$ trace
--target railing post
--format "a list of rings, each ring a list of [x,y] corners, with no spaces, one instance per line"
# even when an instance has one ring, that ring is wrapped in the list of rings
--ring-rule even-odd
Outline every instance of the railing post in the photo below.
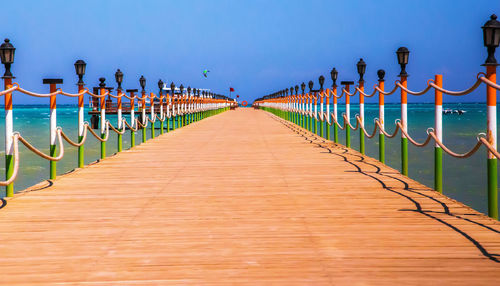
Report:
[[[49,153],[51,157],[56,157],[57,129],[57,118],[56,99],[56,95],[50,95],[50,122],[49,129],[50,135],[49,144]],[[57,90],[57,84],[62,84],[64,80],[60,79],[43,79],[43,84],[49,84],[50,93],[55,93]],[[49,161],[50,168],[49,174],[49,178],[52,180],[56,178],[57,170],[57,165],[56,161]]]
[[[364,81],[360,79],[359,83],[359,87],[358,87],[360,91],[359,94],[359,102],[360,122],[359,130],[360,138],[360,153],[364,155],[365,153],[365,138],[363,129],[364,127],[364,96],[362,92],[364,92]]]
[[[337,104],[337,87],[338,86],[334,85],[332,87],[333,106],[333,114],[334,118],[338,123],[338,116],[337,118],[338,113]],[[338,137],[338,127],[336,122],[332,122],[334,126],[334,142],[337,143],[339,142]]]
[[[13,116],[12,93],[10,92],[4,95],[5,121],[5,152],[6,180],[8,180],[12,177],[14,169],[14,158],[13,135]],[[12,86],[12,76],[8,76],[4,75],[4,88],[9,90]],[[6,186],[6,197],[12,197],[14,194],[14,184],[12,183]]]
[[[147,127],[143,127],[147,124],[146,109],[146,94],[145,90],[143,90],[141,96],[142,94],[141,102],[142,106],[141,115],[141,123],[144,126],[141,128],[142,130],[142,143],[144,143],[147,141],[146,128]]]
[[[385,82],[384,78],[385,74],[385,70],[378,70],[377,74],[379,78],[378,82],[379,92],[379,121],[380,125],[379,136],[379,161],[383,163],[385,163],[385,136],[383,132],[384,130],[385,132],[385,117],[384,94],[383,94]]]
[[[152,93],[150,93],[150,108],[151,126],[151,138],[155,138],[155,123],[154,125],[155,117],[154,100],[154,94]]]
[[[401,121],[402,129],[405,131],[401,133],[401,160],[402,174],[408,177],[408,140],[404,134],[406,132],[408,132],[407,109],[407,92],[403,89],[401,89]],[[403,75],[401,77],[401,85],[405,88],[407,88],[407,76]]]
[[[319,111],[320,117],[320,128],[319,133],[320,131],[320,137],[324,138],[324,110],[323,112],[324,104],[324,92],[322,89],[320,92],[320,113]]]
[[[164,134],[164,122],[165,118],[167,118],[164,116],[163,103],[164,97],[162,92],[161,89],[159,94],[160,98],[160,117],[163,121],[160,121],[160,134]]]
[[[99,78],[100,84],[99,83],[100,91],[100,95],[102,96],[100,99],[100,113],[101,117],[100,124],[101,138],[104,139],[106,135],[106,120],[105,109],[106,111],[105,104],[105,96],[103,96],[105,93],[105,78],[103,77]],[[100,142],[101,148],[101,157],[99,158],[104,159],[106,156],[106,142]]]
[[[135,92],[139,91],[136,89],[129,89],[125,91],[130,93],[130,118],[131,122],[130,125],[132,128],[130,129],[131,133],[131,148],[135,146],[135,131],[132,129],[135,129],[137,125],[136,123],[135,114]]]
[[[441,148],[436,142],[435,146],[434,167],[434,189],[442,194],[443,191],[443,153]],[[439,141],[443,142],[442,127],[442,92],[435,88],[435,132],[436,136]],[[443,83],[442,75],[435,75],[435,84],[442,89]]]
[[[492,152],[488,151],[487,156],[488,191],[488,215],[493,218],[498,219],[498,201],[497,178],[497,159]],[[497,151],[497,129],[496,94],[496,89],[488,84],[487,86],[487,140],[492,147]],[[492,64],[490,65],[486,65],[486,75],[487,79],[496,84],[496,64]]]
[[[319,133],[318,132],[317,123],[318,125],[317,118],[318,114],[317,107],[317,92],[314,92],[313,95],[314,106],[313,121],[313,131],[311,131],[315,134]]]
[[[331,119],[330,118],[330,96],[329,94],[330,92],[328,88],[326,91],[326,120],[325,124],[326,128],[326,138],[327,140],[331,140],[331,136],[330,134],[331,132],[329,123]]]
[[[350,85],[349,83],[345,85],[345,91],[346,89],[345,96],[345,100],[346,110],[345,115],[346,113],[346,118],[344,118],[344,122],[347,122],[348,123],[345,128],[346,130],[346,147],[350,148],[351,143],[350,132],[350,125],[349,127],[350,119],[350,97],[348,93],[350,92]]]
[[[117,127],[120,132],[122,132],[124,128],[123,126],[122,111],[122,92],[121,88],[118,88],[117,91],[117,97],[118,95],[117,102]],[[122,134],[119,134],[118,132],[117,147],[118,152],[121,152],[123,148],[122,143]]]
[[[83,140],[85,134],[84,133],[84,95],[82,94],[84,90],[84,86],[83,81],[82,83],[78,83],[78,93],[80,94],[78,97],[78,141],[80,144]],[[78,147],[78,167],[83,169],[84,165],[84,146],[82,145]]]

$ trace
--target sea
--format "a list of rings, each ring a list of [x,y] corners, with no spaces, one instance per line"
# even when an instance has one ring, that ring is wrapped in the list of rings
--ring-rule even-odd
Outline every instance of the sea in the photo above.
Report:
[[[467,159],[457,159],[445,154],[443,161],[444,178],[443,193],[483,213],[487,212],[486,148],[482,147],[477,153]],[[444,142],[448,148],[459,153],[468,151],[476,142],[477,134],[486,131],[486,103],[453,103],[444,105],[442,109],[465,110],[464,115],[452,114],[443,115],[443,128]],[[19,131],[29,142],[47,154],[49,150],[49,105],[15,105],[13,111],[15,131]],[[49,162],[37,156],[20,144],[20,172],[14,185],[16,193],[47,179],[49,175]],[[420,148],[409,144],[409,177],[432,188],[434,183],[434,145],[432,142],[425,147]],[[426,130],[434,125],[434,105],[426,103],[408,103],[408,131],[414,140],[423,141],[427,137]],[[77,137],[77,105],[58,105],[57,112],[58,125],[75,141]],[[395,169],[401,170],[400,134],[392,139],[386,138],[386,164]],[[64,158],[57,163],[57,174],[63,174],[72,170],[77,166],[77,148],[64,142],[65,153]],[[100,142],[89,134],[85,147],[85,165],[98,160],[100,156]],[[385,124],[387,132],[392,132],[395,128],[394,121],[400,117],[400,104],[385,104]],[[366,103],[365,108],[365,124],[367,130],[370,134],[374,127],[373,119],[378,117],[378,105]],[[372,139],[366,138],[366,155],[378,159],[378,134]],[[117,134],[111,131],[107,149],[108,157],[117,151]],[[351,131],[351,148],[359,151],[359,131]],[[123,146],[125,150],[130,147],[130,132],[123,134]],[[0,116],[0,138],[4,133],[4,112]],[[4,156],[0,156],[0,174],[5,172]],[[339,130],[340,143],[345,144],[345,131]],[[359,111],[357,105],[351,105],[351,118]],[[107,115],[108,119],[116,126],[116,115]],[[136,133],[136,143],[141,142],[143,136],[140,131]],[[0,154],[4,154],[4,139],[0,143]],[[339,104],[339,117],[345,109]],[[86,120],[90,122],[90,117],[86,109]],[[330,132],[333,140],[333,125]],[[152,137],[149,129],[146,136]],[[6,195],[2,189],[0,196]],[[350,119],[353,125],[355,119]]]

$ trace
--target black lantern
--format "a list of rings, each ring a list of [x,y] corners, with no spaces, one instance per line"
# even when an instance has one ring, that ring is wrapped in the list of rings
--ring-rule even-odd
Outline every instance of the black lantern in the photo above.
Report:
[[[396,52],[398,60],[398,62],[401,67],[400,77],[407,77],[408,75],[405,69],[406,69],[406,65],[408,64],[409,53],[410,53],[408,49],[405,47],[400,47]]]
[[[285,90],[285,93],[288,97],[289,90],[287,87]]]
[[[385,71],[383,69],[379,69],[377,72],[377,75],[379,79],[378,80],[379,82],[383,82],[384,80],[385,75]]]
[[[5,39],[3,44],[1,45],[0,46],[0,55],[1,63],[5,65],[5,72],[3,78],[13,78],[13,76],[10,70],[11,66],[11,65],[14,61],[15,48],[14,48],[9,39]]]
[[[301,85],[302,94],[304,94],[306,85],[305,85],[304,81]]]
[[[146,80],[142,74],[139,80],[140,84],[140,85],[142,89],[142,92],[145,92]]]
[[[172,82],[170,86],[171,94],[173,97],[175,93],[175,84]]]
[[[333,82],[332,86],[335,87],[336,87],[336,81],[338,77],[338,70],[337,72],[336,68],[333,68],[330,73],[331,77],[331,78]]]
[[[191,88],[189,85],[187,89],[187,93],[189,96],[191,92]]]
[[[183,95],[184,86],[181,84],[179,87],[181,95]]]
[[[321,75],[318,80],[320,85],[320,91],[323,91],[323,87],[325,79],[323,75]]]
[[[115,73],[115,79],[118,85],[117,90],[120,90],[120,92],[122,88],[121,86],[123,79],[123,73],[119,70],[121,69],[117,69],[117,71]]]
[[[309,80],[308,86],[310,90],[310,93],[312,91],[313,87],[314,84],[312,80],[310,82]]]
[[[200,97],[200,89],[197,89],[197,96]]]
[[[76,73],[79,79],[78,83],[76,84],[80,85],[84,85],[83,78],[84,75],[86,70],[86,63],[82,60],[77,60],[74,64]]]
[[[158,82],[159,93],[162,94],[163,89],[164,85],[164,83],[160,78]]]
[[[357,69],[359,76],[359,82],[364,82],[363,76],[364,76],[366,69],[366,64],[362,58],[358,61],[357,65]]]
[[[101,88],[105,88],[106,84],[105,83],[105,79],[106,78],[102,77],[100,79],[99,77],[100,84],[99,82],[99,87]]]
[[[290,90],[291,95],[293,95],[294,87],[292,86],[291,85]]]
[[[488,55],[484,65],[498,65],[494,55],[496,47],[498,47],[500,43],[500,22],[497,20],[497,16],[494,14],[490,16],[490,20],[487,21],[482,28],[483,30],[483,34],[484,46],[487,47]]]
[[[299,88],[299,87],[297,84],[295,87],[295,92],[297,96]]]

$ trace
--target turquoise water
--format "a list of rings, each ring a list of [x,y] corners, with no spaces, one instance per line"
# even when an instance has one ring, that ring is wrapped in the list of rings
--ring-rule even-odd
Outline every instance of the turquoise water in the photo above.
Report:
[[[486,181],[486,151],[482,146],[478,153],[467,159],[456,159],[444,154],[444,193],[484,213],[487,212]],[[464,152],[470,149],[476,142],[476,135],[486,130],[486,105],[482,103],[469,103],[465,104],[445,104],[443,108],[458,109],[463,109],[468,112],[463,115],[443,115],[444,141],[447,146],[457,152]],[[34,145],[48,154],[49,148],[49,109],[47,105],[29,106],[18,106],[14,107],[14,130],[18,131]],[[15,190],[22,190],[48,178],[49,172],[49,162],[39,157],[20,144],[20,151],[21,163],[19,176],[15,183]],[[410,144],[409,151],[409,173],[410,177],[430,187],[433,187],[433,166],[434,146],[432,143],[423,148],[418,148]],[[426,137],[426,129],[434,125],[434,104],[408,104],[409,133],[415,139],[422,142]],[[57,111],[58,123],[70,137],[76,140],[77,136],[77,107],[73,105],[59,105]],[[393,139],[386,138],[386,164],[400,171],[400,135]],[[62,174],[71,170],[77,165],[77,148],[65,143],[65,156],[57,165],[57,173]],[[85,164],[96,161],[100,156],[100,143],[89,134],[85,147]],[[400,117],[400,104],[387,104],[385,108],[386,120],[386,128],[388,132],[394,131],[394,120]],[[378,104],[365,104],[366,127],[369,132],[374,129],[373,118],[378,117]],[[371,139],[366,138],[366,154],[378,159],[378,135]],[[117,135],[110,130],[110,138],[107,144],[107,155],[111,155],[117,151]],[[359,150],[359,131],[351,131],[351,140],[352,148]],[[130,147],[130,132],[123,135],[124,142],[124,150]],[[3,112],[0,118],[0,133],[3,138],[4,132],[4,117]],[[140,143],[143,137],[140,130],[136,135],[136,144]],[[345,144],[345,132],[339,131],[340,142]],[[352,118],[358,111],[358,106],[352,105],[351,110]],[[116,116],[110,115],[106,117],[116,126]],[[0,165],[0,174],[5,171],[3,161]],[[0,150],[4,150],[4,140],[0,140]],[[344,107],[339,104],[339,115],[344,111]],[[148,125],[147,135],[150,139],[151,133]],[[86,111],[86,120],[91,121]],[[4,160],[4,156],[0,156],[0,161]],[[158,129],[155,134],[160,134]]]

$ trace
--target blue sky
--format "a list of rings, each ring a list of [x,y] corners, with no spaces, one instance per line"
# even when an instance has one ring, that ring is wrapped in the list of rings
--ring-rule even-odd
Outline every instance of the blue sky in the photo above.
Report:
[[[327,77],[327,85],[331,84],[329,72],[333,66],[339,70],[339,80],[357,80],[356,63],[361,57],[368,63],[365,78],[369,92],[376,81],[376,71],[381,68],[386,70],[387,88],[392,87],[399,69],[394,51],[400,46],[407,46],[411,52],[407,70],[410,75],[409,88],[418,90],[436,73],[443,73],[445,87],[456,90],[466,88],[472,84],[486,57],[486,50],[483,46],[481,27],[492,13],[500,14],[500,0],[417,0],[399,1],[393,0],[307,1],[285,0],[250,0],[158,1],[148,0],[136,1],[116,0],[86,1],[37,1],[9,1],[9,8],[2,13],[1,38],[9,37],[17,49],[15,61],[12,69],[17,81],[25,88],[40,92],[48,91],[48,86],[42,85],[42,78],[59,77],[64,79],[63,90],[76,91],[73,62],[78,59],[87,61],[87,73],[84,78],[89,87],[97,86],[99,77],[106,76],[108,85],[115,86],[114,73],[118,67],[125,73],[123,88],[139,88],[138,78],[143,74],[147,79],[147,89],[157,93],[157,79],[193,87],[210,88],[218,93],[227,94],[229,86],[234,87],[243,100],[250,101],[273,91],[313,79],[317,85],[317,77],[322,74]],[[445,97],[445,101],[484,101],[484,87],[466,98]],[[44,103],[48,100],[16,95],[14,103]],[[410,102],[433,101],[433,92],[422,98],[410,98]],[[60,97],[59,103],[74,103],[74,99]],[[202,69],[210,69],[208,80],[202,76]],[[397,96],[386,101],[399,101]]]

